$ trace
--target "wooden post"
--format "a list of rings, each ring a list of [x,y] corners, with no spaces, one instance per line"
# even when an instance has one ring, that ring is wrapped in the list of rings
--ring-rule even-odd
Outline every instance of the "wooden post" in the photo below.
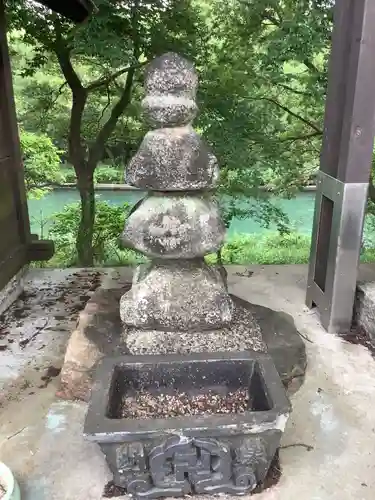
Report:
[[[26,264],[31,260],[43,260],[53,255],[53,243],[49,242],[44,242],[44,254],[41,250],[43,242],[36,242],[31,238],[23,169],[13,93],[11,71],[6,33],[4,2],[0,0],[0,289]],[[42,255],[44,259],[39,259]]]
[[[323,326],[330,332],[341,333],[347,332],[351,326],[365,211],[373,150],[375,127],[375,0],[337,0],[335,9],[324,130],[323,142],[316,200],[307,294],[307,306],[317,305]]]

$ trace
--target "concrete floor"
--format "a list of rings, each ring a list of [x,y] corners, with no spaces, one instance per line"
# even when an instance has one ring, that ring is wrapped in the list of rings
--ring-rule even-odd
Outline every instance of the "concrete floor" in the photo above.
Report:
[[[308,368],[305,384],[293,398],[293,412],[284,435],[281,459],[283,474],[278,485],[256,497],[260,500],[291,500],[295,498],[302,500],[373,500],[375,488],[375,361],[365,348],[347,343],[323,331],[315,314],[305,308],[306,270],[304,266],[280,266],[246,268],[254,272],[250,277],[243,276],[245,268],[234,266],[229,271],[230,290],[244,299],[292,314],[302,335],[307,338]],[[55,398],[56,380],[47,387],[30,395],[27,390],[8,400],[1,412],[0,459],[12,468],[20,482],[24,500],[100,500],[103,487],[110,477],[103,458],[97,446],[84,441],[80,435],[87,405],[79,403],[60,402]],[[372,268],[362,268],[361,279],[374,276]]]
[[[25,394],[36,390],[41,383],[41,378],[49,366],[60,367],[66,350],[66,346],[72,331],[76,325],[79,313],[99,285],[104,286],[118,276],[118,271],[109,269],[92,270],[76,269],[33,269],[28,272],[24,279],[24,294],[0,317],[0,409],[9,397],[12,401],[18,392]],[[130,279],[131,271],[127,270],[127,279]]]

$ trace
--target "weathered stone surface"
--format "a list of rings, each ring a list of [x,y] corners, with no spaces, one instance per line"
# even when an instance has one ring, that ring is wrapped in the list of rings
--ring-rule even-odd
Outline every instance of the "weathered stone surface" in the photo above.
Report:
[[[128,353],[125,345],[121,338],[122,325],[119,313],[119,301],[124,289],[115,289],[98,289],[89,301],[81,314],[76,328],[73,332],[69,341],[61,374],[61,389],[57,396],[67,399],[77,399],[89,401],[92,382],[92,371],[98,361],[106,355],[110,356]]]
[[[130,353],[135,355],[146,354],[184,354],[200,352],[212,352],[235,351],[253,350],[259,352],[266,352],[267,348],[262,338],[261,330],[258,324],[255,320],[249,308],[245,308],[236,297],[233,297],[234,308],[231,325],[220,329],[207,331],[203,333],[200,331],[195,333],[187,332],[167,332],[152,330],[143,330],[132,327],[125,328],[123,336]]]
[[[200,190],[214,187],[219,177],[219,170],[216,158],[209,150],[202,139],[191,127],[166,128],[149,132],[145,137],[137,153],[130,162],[126,172],[126,182],[139,188],[168,191],[191,190]]]
[[[233,305],[231,299],[225,289],[220,273],[215,269],[206,265],[203,260],[176,262],[154,263],[141,267],[136,275],[132,288],[120,300],[120,313],[122,321],[126,325],[140,328],[171,331],[186,331],[193,332],[223,327],[231,322]]]
[[[198,114],[198,108],[194,100],[178,96],[168,95],[166,96],[148,96],[142,101],[142,105],[145,117],[150,126],[154,128],[165,127],[173,127],[181,125],[186,125],[192,122]]]
[[[206,416],[207,427],[210,420],[212,428],[216,423],[216,429],[210,429],[212,436],[199,439],[188,438],[188,430],[180,430],[180,435],[172,435],[164,442],[148,440],[146,446],[140,441],[134,441],[130,443],[120,444],[113,438],[113,443],[99,443],[114,477],[114,483],[126,490],[129,496],[136,496],[145,500],[208,494],[224,495],[223,494],[242,496],[249,494],[264,480],[280,443],[282,431],[277,428],[270,430],[261,426],[257,434],[243,435],[234,437],[230,434],[222,440],[216,434],[219,425],[212,416]],[[287,421],[289,413],[284,413],[279,421]],[[103,432],[109,441],[110,433]]]
[[[195,118],[197,111],[195,100],[198,82],[198,78],[193,64],[183,58],[177,54],[173,53],[168,53],[156,59],[148,66],[145,79],[145,88],[147,96],[142,103],[145,115],[149,122],[153,127],[178,126],[185,125],[189,123]]]
[[[244,495],[255,489],[264,479],[274,457],[290,414],[291,406],[271,358],[265,354],[244,352],[240,353],[208,353],[187,355],[149,356],[124,356],[105,360],[98,366],[95,376],[95,390],[88,409],[84,427],[84,435],[100,445],[114,476],[114,484],[126,488],[128,494],[147,500],[156,498],[202,494],[229,493],[235,495]],[[246,391],[250,388],[252,394],[248,403],[240,415],[230,411],[219,413],[204,412],[200,417],[195,414],[176,415],[167,405],[169,416],[153,419],[132,417],[123,419],[118,409],[122,400],[143,389],[164,397],[171,390],[179,393],[203,395],[212,390],[224,395],[238,388]],[[110,389],[115,386],[116,392]]]
[[[246,307],[252,313],[254,322],[258,325],[262,333],[262,338],[268,348],[268,352],[272,357],[279,374],[284,384],[288,389],[289,393],[294,393],[300,388],[304,381],[307,364],[307,357],[305,344],[296,327],[292,316],[284,312],[276,311],[266,307],[250,303],[243,300],[237,299],[243,307]]]
[[[290,393],[296,392],[303,383],[307,364],[306,350],[305,345],[296,328],[292,317],[284,312],[275,311],[265,307],[249,303],[237,297],[232,295],[234,307],[232,323],[227,327],[202,333],[149,331],[128,327],[126,328],[123,335],[129,352],[134,355],[147,354],[186,354],[196,352],[212,352],[252,350],[259,352],[268,352],[271,356],[281,378]]]
[[[4,313],[12,303],[16,301],[19,295],[23,292],[24,284],[24,278],[28,268],[26,265],[22,270],[18,272],[0,292],[0,315]]]
[[[244,495],[251,492],[264,480],[278,447],[290,413],[291,406],[271,358],[265,354],[245,352],[241,353],[207,353],[187,355],[149,356],[125,356],[104,360],[96,370],[93,396],[88,409],[84,427],[84,435],[100,445],[114,476],[114,484],[126,488],[128,494],[147,500],[156,498],[202,494],[228,493],[235,495]],[[177,416],[168,408],[170,416],[163,418],[139,418],[130,416],[124,419],[118,411],[119,401],[144,388],[155,394],[163,395],[171,389],[180,393],[204,395],[213,390],[225,395],[231,389],[240,388],[246,390],[250,387],[253,396],[240,415],[230,411],[219,413],[204,412],[200,417],[195,414]],[[116,392],[110,389],[115,386]]]
[[[184,95],[195,99],[198,83],[198,77],[195,69],[193,63],[187,60],[176,53],[169,52],[153,60],[147,67],[145,78],[145,86],[146,94],[157,95],[162,94]]]
[[[225,227],[221,220],[218,206],[212,199],[201,196],[174,196],[169,197],[153,196],[145,198],[138,208],[128,219],[123,236],[123,245],[134,248],[150,257],[166,259],[189,259],[206,255],[219,249],[224,241],[225,233]]]
[[[375,282],[359,282],[357,286],[357,291],[355,305],[355,318],[358,325],[362,327],[371,339],[375,339]]]

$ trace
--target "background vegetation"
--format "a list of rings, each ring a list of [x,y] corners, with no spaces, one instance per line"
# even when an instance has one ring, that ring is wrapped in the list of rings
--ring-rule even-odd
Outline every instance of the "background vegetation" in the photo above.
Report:
[[[313,183],[318,166],[322,135],[333,0],[141,0],[127,1],[95,0],[99,11],[81,26],[74,25],[29,0],[8,0],[9,37],[19,123],[25,162],[27,186],[30,196],[41,196],[58,184],[75,183],[80,193],[80,205],[69,207],[56,217],[51,233],[58,246],[54,264],[89,266],[99,262],[133,262],[141,258],[132,252],[120,250],[117,240],[130,207],[119,208],[96,202],[94,183],[121,182],[124,167],[136,150],[146,131],[140,115],[144,66],[151,59],[171,49],[194,61],[200,76],[199,104],[201,112],[195,126],[211,145],[221,164],[219,198],[230,197],[231,202],[223,207],[223,217],[228,226],[233,217],[254,217],[266,227],[275,224],[280,232],[260,237],[239,235],[227,243],[221,255],[225,262],[252,263],[302,263],[308,260],[309,239],[291,231],[286,217],[265,193],[264,187],[280,196],[292,197],[308,184]],[[375,187],[370,186],[369,218],[374,213]],[[372,258],[368,251],[363,258]]]

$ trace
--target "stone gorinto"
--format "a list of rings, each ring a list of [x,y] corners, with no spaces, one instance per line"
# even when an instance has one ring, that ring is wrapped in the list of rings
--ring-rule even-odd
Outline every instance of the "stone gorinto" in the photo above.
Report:
[[[126,327],[165,331],[192,331],[192,320],[202,331],[224,327],[231,322],[233,305],[220,274],[219,278],[210,271],[204,261],[204,256],[219,250],[225,238],[225,228],[212,192],[218,181],[219,173],[217,160],[203,140],[193,129],[192,122],[198,112],[195,100],[198,82],[196,71],[191,63],[174,53],[168,53],[153,61],[147,69],[145,81],[146,97],[142,103],[146,119],[155,128],[146,135],[138,151],[127,167],[126,182],[150,192],[129,217],[123,235],[124,246],[136,249],[152,259],[152,263],[142,273],[136,273],[143,278],[133,282],[132,289],[122,297],[120,308],[121,317]]]
[[[126,182],[149,192],[129,216],[123,234],[124,245],[144,253],[151,261],[135,270],[131,289],[120,298],[120,314],[123,324],[122,341],[129,355],[104,358],[98,366],[85,426],[85,435],[100,444],[114,477],[114,483],[136,498],[147,500],[191,494],[217,494],[243,495],[252,491],[263,482],[277,450],[290,408],[282,383],[261,336],[260,328],[253,322],[252,313],[229,294],[220,268],[205,264],[205,256],[220,249],[225,237],[225,229],[213,192],[218,180],[218,162],[201,137],[193,130],[192,122],[197,113],[196,96],[198,77],[192,64],[176,54],[168,53],[154,60],[147,69],[145,80],[146,97],[142,103],[145,115],[153,130],[147,134],[127,169]],[[145,418],[138,418],[137,413],[126,414],[119,410],[143,390],[151,394],[201,394],[204,400],[211,391],[227,396],[241,388],[250,395],[239,413],[229,405],[221,412],[217,405],[211,413],[203,402],[200,413],[185,413],[168,406],[166,414],[159,418],[154,405],[146,406]]]

